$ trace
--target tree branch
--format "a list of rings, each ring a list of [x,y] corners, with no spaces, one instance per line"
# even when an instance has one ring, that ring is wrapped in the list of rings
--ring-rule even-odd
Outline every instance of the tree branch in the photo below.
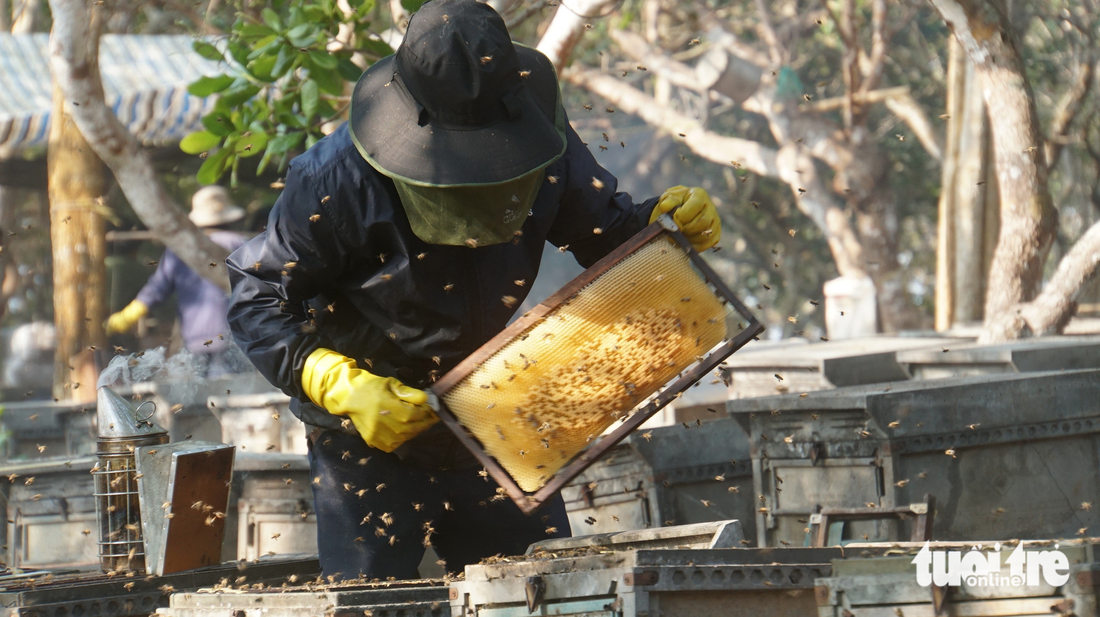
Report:
[[[229,284],[224,261],[228,254],[226,250],[215,244],[190,222],[181,209],[173,203],[157,179],[152,164],[136,139],[130,135],[104,102],[102,84],[90,77],[88,64],[80,52],[86,47],[89,19],[87,4],[81,0],[52,0],[53,27],[49,45],[51,69],[65,99],[68,112],[96,154],[110,167],[129,202],[143,223],[160,237],[166,246],[199,275],[228,291]]]
[[[1032,301],[1020,306],[1019,315],[1027,324],[1034,336],[1057,333],[1063,329],[1072,316],[1075,306],[1075,299],[1082,286],[1095,275],[1097,268],[1100,263],[1100,223],[1096,223],[1074,244],[1059,263],[1055,272],[1040,294]]]
[[[934,130],[920,105],[907,92],[901,96],[885,98],[885,104],[889,110],[909,126],[928,154],[937,161],[943,162],[943,145],[942,140],[938,133]]]
[[[885,0],[872,0],[872,41],[869,66],[863,73],[863,78],[859,91],[859,95],[866,95],[871,89],[876,87],[880,79],[885,61],[886,43],[885,36],[887,9]]]
[[[782,50],[775,31],[772,25],[767,5],[763,0],[755,0],[755,4],[759,18],[759,23],[757,29],[762,39],[766,43],[772,65],[777,67],[783,64]]]
[[[1095,67],[1095,53],[1086,51],[1086,57],[1079,63],[1077,71],[1077,78],[1072,88],[1065,93],[1057,108],[1045,145],[1046,164],[1048,169],[1052,169],[1057,163],[1066,142],[1069,128],[1080,112],[1090,89]]]
[[[537,49],[548,57],[560,74],[568,62],[576,45],[585,31],[586,15],[600,15],[614,5],[615,0],[570,0],[570,6],[560,3],[551,22],[537,45]]]
[[[834,199],[818,177],[813,161],[806,148],[796,145],[787,145],[776,151],[754,141],[720,135],[703,129],[697,121],[664,106],[642,92],[611,76],[590,70],[571,69],[563,74],[564,80],[590,91],[614,104],[619,111],[632,114],[658,129],[674,134],[684,134],[684,144],[700,157],[718,164],[744,168],[756,174],[781,180],[790,187],[800,211],[807,215],[822,231],[828,241],[839,271],[844,275],[865,276],[866,272],[859,240],[842,205]]]

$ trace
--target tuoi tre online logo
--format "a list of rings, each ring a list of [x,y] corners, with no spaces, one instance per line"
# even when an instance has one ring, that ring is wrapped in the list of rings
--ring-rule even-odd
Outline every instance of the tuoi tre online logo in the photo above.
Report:
[[[938,587],[959,586],[964,583],[969,587],[1036,586],[1044,582],[1054,587],[1060,587],[1068,581],[1070,565],[1067,556],[1059,550],[1024,551],[1020,542],[1004,562],[1009,568],[1008,575],[1002,572],[1000,543],[995,544],[992,551],[986,553],[979,550],[958,551],[931,550],[927,541],[911,563],[917,566],[916,571],[917,581],[920,586],[927,587],[934,584]]]

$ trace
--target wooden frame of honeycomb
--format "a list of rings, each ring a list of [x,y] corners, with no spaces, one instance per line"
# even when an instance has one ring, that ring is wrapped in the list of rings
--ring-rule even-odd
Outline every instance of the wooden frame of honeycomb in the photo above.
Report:
[[[432,386],[440,417],[522,510],[530,514],[600,456],[764,329],[691,246],[666,214],[498,334]],[[599,437],[618,421],[617,428]]]

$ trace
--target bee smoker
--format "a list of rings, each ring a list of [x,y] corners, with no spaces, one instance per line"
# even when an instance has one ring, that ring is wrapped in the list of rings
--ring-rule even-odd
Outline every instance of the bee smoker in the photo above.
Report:
[[[149,421],[156,409],[151,401],[135,407],[107,387],[100,387],[97,394],[97,417],[98,431],[97,452],[98,460],[92,471],[94,478],[94,494],[99,535],[98,543],[101,568],[105,571],[145,571],[145,566],[135,449],[141,446],[165,444],[169,441],[167,431]],[[141,412],[146,405],[153,405],[146,415]]]

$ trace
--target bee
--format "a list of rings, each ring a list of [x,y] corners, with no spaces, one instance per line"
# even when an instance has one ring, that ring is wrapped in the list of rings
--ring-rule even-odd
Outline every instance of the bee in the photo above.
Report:
[[[727,488],[727,491],[731,493],[739,493],[739,486],[732,486]]]
[[[37,447],[37,448],[40,453],[44,452],[46,450],[47,446],[39,444],[35,446]]]
[[[558,248],[558,251],[561,253],[565,253],[569,246],[567,243],[566,245],[562,245],[562,246]]]
[[[592,187],[599,191],[604,188],[604,183],[596,177],[593,177],[591,183]]]
[[[473,238],[469,238],[465,240],[465,244],[470,248],[477,248],[478,244],[478,240]]]
[[[779,382],[785,381],[784,380],[784,378],[782,376],[778,374],[773,374],[774,378]]]
[[[1092,505],[1090,502],[1082,502],[1080,505],[1080,509],[1084,511],[1091,511]]]
[[[804,94],[803,97],[805,101],[810,102],[812,98],[813,97],[809,94]]]
[[[694,38],[689,41],[689,46],[699,45],[702,41],[698,38]]]
[[[805,194],[807,192],[806,189],[800,187],[798,188],[797,189],[798,194],[799,192],[799,195]]]
[[[550,183],[551,184],[557,184],[559,177],[557,176],[548,176],[547,179]]]
[[[454,288],[454,284],[450,283],[449,283],[443,286],[444,291],[450,291]]]
[[[298,265],[297,262],[293,261],[289,261],[285,263],[284,262],[283,267],[284,269],[289,270],[294,268]]]
[[[902,488],[906,486],[910,481],[911,480],[905,479],[897,482],[895,482],[895,486],[899,488]]]
[[[492,56],[490,55],[485,55],[487,56],[482,56],[480,59],[480,63],[483,65],[487,64],[492,61]]]
[[[309,219],[310,222],[316,222],[320,220],[321,216],[319,213],[315,213],[310,216]]]
[[[526,78],[530,76],[531,71],[527,70],[523,70],[519,71],[519,76],[522,78]]]
[[[955,449],[947,449],[946,451],[945,449],[945,454],[952,457],[953,458],[957,458]]]
[[[218,264],[215,262],[211,262],[207,265],[211,268],[216,268]]]
[[[625,143],[624,141],[620,141],[619,143],[621,147],[621,148],[625,149]]]
[[[148,266],[155,267],[158,265],[158,261],[154,260],[151,260],[147,262],[147,264]]]
[[[513,296],[507,295],[501,298],[502,303],[508,308],[512,307],[517,303],[517,299]]]
[[[608,147],[603,145],[599,145],[598,147],[601,152],[603,151],[607,151],[608,149]]]
[[[552,526],[548,526],[545,530],[545,531],[547,535],[551,535],[557,533],[558,529],[556,527]]]
[[[652,433],[653,432],[649,431],[642,434],[641,437],[645,439],[647,442],[651,441],[652,437]]]
[[[592,111],[593,107],[590,105],[586,104],[582,107],[587,111]]]
[[[709,507],[714,504],[710,501],[705,499],[701,499],[700,502],[704,507]]]
[[[976,430],[979,425],[980,427],[980,423],[975,423],[973,424],[966,425],[968,426],[966,427],[972,430]]]

